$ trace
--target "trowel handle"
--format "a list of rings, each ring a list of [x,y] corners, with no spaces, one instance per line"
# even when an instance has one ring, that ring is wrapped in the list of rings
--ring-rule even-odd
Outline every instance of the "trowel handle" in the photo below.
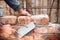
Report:
[[[1,28],[4,24],[0,22],[0,26]]]
[[[0,23],[0,30],[2,30],[3,25],[4,24]]]

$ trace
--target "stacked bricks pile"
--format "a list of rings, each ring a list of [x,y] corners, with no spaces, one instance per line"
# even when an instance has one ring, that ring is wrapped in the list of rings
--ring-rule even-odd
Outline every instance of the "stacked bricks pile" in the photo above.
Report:
[[[4,16],[2,17],[2,22],[4,25],[6,25],[7,28],[9,27],[12,27],[12,28],[10,28],[10,30],[9,29],[7,30],[8,31],[7,34],[9,34],[9,35],[3,34],[6,35],[7,37],[15,38],[15,36],[14,35],[12,35],[13,33],[11,35],[13,36],[9,36],[10,35],[9,32],[11,33],[12,32],[11,29],[14,29],[14,28],[17,29],[23,26],[16,26],[18,24],[21,25],[21,24],[27,24],[31,22],[34,22],[35,25],[37,26],[30,32],[28,34],[21,38],[18,38],[18,40],[48,40],[49,39],[50,40],[51,39],[51,40],[59,40],[57,38],[59,38],[60,36],[57,36],[55,34],[59,33],[58,27],[57,26],[51,26],[51,25],[49,25],[49,18],[47,14],[33,15],[32,16],[19,16],[19,17],[16,17],[16,16]],[[7,25],[8,23],[10,26]],[[56,37],[53,39],[53,37]],[[8,27],[7,26],[8,26]],[[13,31],[14,32],[14,31]],[[55,35],[55,36],[54,35]],[[52,37],[52,38],[51,38]]]

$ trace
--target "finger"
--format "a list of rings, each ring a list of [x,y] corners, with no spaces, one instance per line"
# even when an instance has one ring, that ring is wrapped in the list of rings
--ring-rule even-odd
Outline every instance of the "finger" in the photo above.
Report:
[[[31,14],[27,13],[27,16],[31,16]]]

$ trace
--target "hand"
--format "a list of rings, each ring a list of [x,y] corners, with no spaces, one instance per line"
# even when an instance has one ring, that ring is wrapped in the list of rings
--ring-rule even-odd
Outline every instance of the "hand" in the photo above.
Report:
[[[4,38],[8,38],[11,34],[14,34],[16,30],[12,28],[12,26],[8,24],[9,25],[3,25],[2,30],[1,36],[6,37]]]
[[[22,9],[20,9],[19,12],[21,16],[31,16],[28,12]]]

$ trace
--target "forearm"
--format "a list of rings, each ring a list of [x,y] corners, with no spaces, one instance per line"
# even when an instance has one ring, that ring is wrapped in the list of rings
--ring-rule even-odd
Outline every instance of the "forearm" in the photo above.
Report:
[[[19,11],[21,7],[20,6],[19,2],[16,0],[4,0],[8,5],[16,11]]]

